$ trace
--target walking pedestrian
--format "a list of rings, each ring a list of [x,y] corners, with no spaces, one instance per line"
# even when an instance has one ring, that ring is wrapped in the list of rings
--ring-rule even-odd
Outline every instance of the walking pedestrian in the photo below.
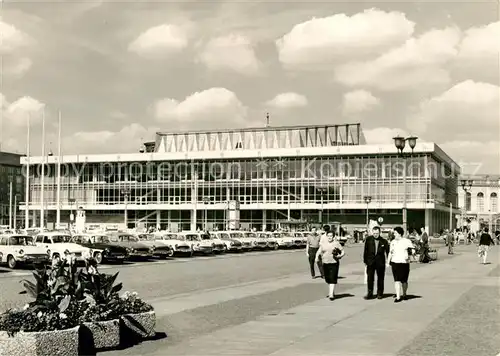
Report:
[[[388,241],[381,237],[380,231],[381,233],[380,227],[376,226],[372,228],[372,234],[366,238],[364,247],[363,260],[366,267],[367,281],[367,294],[364,298],[368,300],[374,298],[373,290],[374,286],[375,272],[377,275],[377,299],[383,299],[385,273],[386,261],[389,251],[389,245]]]
[[[334,236],[333,232],[327,232],[327,238],[321,241],[316,256],[316,263],[321,258],[323,269],[325,282],[329,285],[329,293],[327,297],[332,301],[335,299],[335,289],[338,279],[340,259],[345,255],[344,249],[338,240]]]
[[[421,240],[420,259],[420,263],[430,263],[429,248],[429,237],[425,229],[425,227],[421,227]]]
[[[478,249],[478,257],[483,259],[482,260],[481,264],[487,264],[487,259],[488,251],[491,245],[494,245],[494,241],[489,233],[489,228],[485,227],[480,237]]]
[[[317,231],[313,231],[307,238],[306,251],[306,255],[307,255],[310,268],[311,277],[314,279],[315,277],[315,267],[316,255],[318,251],[320,245],[320,241],[321,237]],[[320,273],[322,279],[323,277],[323,271],[321,261],[317,261],[318,270]]]
[[[395,304],[407,299],[408,281],[410,269],[410,256],[415,253],[415,248],[410,240],[404,236],[404,230],[400,227],[396,227],[394,230],[394,239],[390,244],[390,251],[387,260],[392,269],[396,296]]]
[[[452,233],[447,229],[445,229],[444,234],[445,234],[446,244],[448,248],[448,254],[450,255],[454,253],[453,251],[454,243],[454,237]]]

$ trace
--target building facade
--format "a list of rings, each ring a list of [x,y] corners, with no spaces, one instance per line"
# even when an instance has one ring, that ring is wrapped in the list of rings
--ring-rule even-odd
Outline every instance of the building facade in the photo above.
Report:
[[[466,190],[462,189],[461,182],[459,186],[459,204],[462,210],[462,222],[466,219],[478,221],[481,226],[489,226],[493,231],[500,230],[500,210],[498,201],[500,194],[500,175],[490,175],[484,174],[482,175],[465,175],[460,177],[460,181],[472,181],[472,186],[466,185]]]
[[[72,212],[79,208],[86,210],[87,224],[123,224],[126,220],[130,228],[138,223],[172,229],[194,229],[202,227],[224,229],[227,224],[228,202],[239,201],[241,228],[274,229],[277,221],[289,220],[321,223],[341,222],[352,227],[365,227],[368,208],[370,218],[382,217],[387,226],[401,225],[405,191],[408,211],[408,227],[426,227],[432,232],[449,226],[450,214],[459,213],[457,190],[459,166],[434,143],[418,143],[413,155],[404,159],[398,155],[392,141],[385,145],[366,145],[360,125],[346,125],[280,127],[204,132],[158,133],[154,147],[132,154],[62,156],[61,161],[60,200],[61,222],[67,222]],[[54,215],[57,209],[57,157],[30,157],[30,195],[28,207],[33,222],[38,221],[41,210],[48,221],[55,221]],[[43,182],[44,199],[41,205],[41,171],[40,164],[47,163]],[[369,205],[365,201],[366,196],[372,197]]]
[[[18,226],[24,222],[24,214],[19,211],[19,203],[25,201],[24,178],[22,172],[21,160],[21,155],[13,153],[4,152],[0,152],[0,225],[7,225]]]

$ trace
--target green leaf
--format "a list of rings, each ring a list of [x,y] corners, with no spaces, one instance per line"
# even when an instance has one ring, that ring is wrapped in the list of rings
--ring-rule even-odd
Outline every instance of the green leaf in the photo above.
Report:
[[[59,304],[58,307],[60,312],[62,313],[65,311],[66,311],[70,304],[71,300],[71,296],[70,295],[66,295]]]

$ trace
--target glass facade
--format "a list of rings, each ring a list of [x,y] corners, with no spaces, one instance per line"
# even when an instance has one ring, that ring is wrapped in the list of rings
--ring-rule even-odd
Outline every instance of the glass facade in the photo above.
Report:
[[[14,215],[14,210],[18,210],[14,206],[25,200],[24,198],[25,192],[24,178],[22,174],[22,168],[20,162],[20,155],[11,153],[0,152],[0,225],[9,225],[10,215],[10,186],[12,182],[12,194],[13,198],[12,207],[13,211],[12,218],[13,220],[15,215],[18,222],[24,222],[24,218],[19,211]]]
[[[275,221],[289,218],[318,221],[321,210],[323,221],[331,220],[363,225],[366,218],[365,196],[371,196],[370,211],[384,217],[385,222],[397,224],[401,222],[401,209],[406,191],[406,200],[409,205],[418,204],[420,208],[409,212],[408,218],[409,226],[413,219],[415,227],[423,225],[425,205],[432,203],[457,206],[457,172],[453,173],[450,167],[438,161],[432,154],[419,154],[403,159],[396,155],[371,154],[364,156],[333,155],[324,157],[304,156],[283,159],[279,157],[262,159],[177,161],[121,163],[117,162],[63,164],[61,168],[61,205],[63,209],[63,218],[69,216],[69,212],[80,206],[87,210],[87,217],[90,222],[122,222],[126,202],[129,222],[189,225],[192,220],[193,209],[197,211],[195,221],[199,224],[223,225],[226,219],[225,204],[232,199],[241,202],[241,222],[250,226],[273,225]],[[46,166],[44,180],[44,203],[49,215],[54,213],[57,200],[57,180],[56,167],[52,164]],[[41,166],[30,166],[30,205],[40,206],[41,192]]]

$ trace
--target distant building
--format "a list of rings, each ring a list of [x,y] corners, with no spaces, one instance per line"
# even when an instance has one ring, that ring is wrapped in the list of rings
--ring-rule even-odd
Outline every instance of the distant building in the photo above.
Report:
[[[18,208],[20,202],[24,201],[25,192],[24,183],[24,178],[22,174],[21,158],[20,154],[4,152],[0,152],[0,225],[9,225],[10,210],[11,206],[10,197],[10,184],[12,181],[12,194],[13,198],[12,205],[12,211],[13,223],[15,226],[24,225],[24,212],[20,212]],[[14,224],[14,214],[17,222],[18,223]],[[17,210],[17,214],[13,212]]]
[[[462,209],[462,215],[464,219],[473,220],[478,221],[480,225],[489,226],[495,231],[500,229],[500,212],[498,199],[500,194],[500,175],[493,175],[484,174],[480,175],[463,175],[460,177],[458,190],[459,196],[459,204]],[[472,181],[472,186],[469,190],[468,184],[466,184],[467,192],[462,187],[461,181]]]
[[[429,142],[418,142],[413,155],[406,160],[407,184],[405,193],[403,162],[391,140],[384,145],[367,145],[360,124],[276,127],[157,133],[155,142],[145,143],[140,153],[128,153],[85,155],[69,155],[62,157],[61,200],[57,201],[56,157],[30,157],[30,189],[29,212],[36,224],[41,210],[52,223],[59,205],[61,213],[61,223],[68,223],[75,209],[85,210],[87,224],[138,226],[142,224],[175,230],[199,229],[204,227],[222,229],[233,227],[230,203],[239,202],[237,218],[242,229],[274,230],[283,220],[316,223],[340,222],[349,230],[366,227],[367,207],[371,219],[383,218],[383,226],[388,227],[402,224],[403,196],[407,196],[408,228],[418,228],[425,226],[432,233],[449,227],[450,218],[461,212],[458,208],[457,182],[460,168],[437,144]],[[41,201],[41,184],[39,164],[46,162],[43,205]]]

